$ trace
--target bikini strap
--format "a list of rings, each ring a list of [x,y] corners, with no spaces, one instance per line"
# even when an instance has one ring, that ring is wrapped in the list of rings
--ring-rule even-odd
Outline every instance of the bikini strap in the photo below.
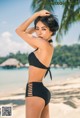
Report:
[[[37,47],[34,51],[34,52],[38,50],[38,49]]]

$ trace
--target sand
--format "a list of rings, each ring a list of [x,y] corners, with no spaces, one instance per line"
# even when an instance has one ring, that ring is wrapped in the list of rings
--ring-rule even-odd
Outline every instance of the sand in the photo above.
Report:
[[[72,77],[74,78],[69,78],[65,80],[58,80],[44,85],[51,91],[52,98],[51,96],[50,107],[50,118],[80,118],[80,77]],[[17,91],[12,93],[13,94],[6,95],[0,96],[0,106],[9,105],[11,105],[13,108],[13,114],[12,118],[25,118],[25,90],[26,89],[22,88],[18,90]],[[4,116],[3,118],[5,118]]]

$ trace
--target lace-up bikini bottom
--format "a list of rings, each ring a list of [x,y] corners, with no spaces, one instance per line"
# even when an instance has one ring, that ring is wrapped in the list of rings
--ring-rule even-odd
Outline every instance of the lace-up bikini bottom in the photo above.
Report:
[[[35,96],[43,98],[45,101],[45,105],[47,105],[50,101],[51,95],[49,90],[44,86],[42,82],[29,82],[28,84],[27,82],[26,91],[26,95],[24,96],[28,97],[32,97]]]

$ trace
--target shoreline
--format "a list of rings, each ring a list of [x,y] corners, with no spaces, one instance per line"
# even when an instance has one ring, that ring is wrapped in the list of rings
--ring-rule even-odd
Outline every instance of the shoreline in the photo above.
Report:
[[[46,84],[44,85],[50,90],[51,94],[50,109],[50,118],[53,118],[53,116],[57,118],[79,118],[80,116],[80,77],[71,77],[73,78],[69,78],[65,80],[60,80]],[[2,98],[0,95],[0,106],[5,105],[12,105],[13,107],[13,118],[25,118],[25,89],[23,88],[21,88],[19,89],[15,91],[14,90],[12,94],[7,93],[6,95],[2,95]],[[22,112],[24,114],[21,114],[21,110]]]

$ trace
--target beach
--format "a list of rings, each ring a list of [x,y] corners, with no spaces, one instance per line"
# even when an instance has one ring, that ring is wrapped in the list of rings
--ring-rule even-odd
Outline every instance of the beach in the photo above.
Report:
[[[78,75],[79,76],[74,76],[71,78],[72,77],[65,79],[67,80],[59,80],[47,83],[46,84],[44,83],[46,87],[50,90],[51,94],[50,107],[50,118],[80,118],[80,76]],[[17,90],[12,92],[13,93],[7,93],[5,96],[5,94],[0,96],[0,106],[2,106],[7,105],[5,106],[11,105],[12,107],[12,118],[25,118],[25,88],[21,88]],[[4,116],[3,118],[5,118]]]

